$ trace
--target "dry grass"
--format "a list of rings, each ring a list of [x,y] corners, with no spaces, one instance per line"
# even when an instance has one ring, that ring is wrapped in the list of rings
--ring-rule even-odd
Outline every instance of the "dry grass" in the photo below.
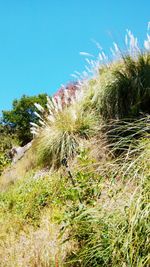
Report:
[[[30,226],[26,226],[19,234],[14,231],[10,231],[8,236],[4,238],[1,237],[0,256],[1,259],[0,264],[1,267],[47,267],[52,266],[56,267],[58,262],[59,267],[63,266],[63,263],[67,253],[72,250],[74,246],[73,242],[67,242],[63,243],[63,240],[67,238],[67,234],[60,236],[60,228],[61,226],[53,222],[53,211],[56,215],[61,212],[56,209],[52,210],[48,209],[48,210],[44,211],[39,227],[36,229]]]
[[[27,175],[30,175],[35,169],[35,154],[31,146],[31,149],[26,152],[23,158],[22,158],[15,163],[13,163],[6,168],[0,177],[0,191],[6,190],[10,185],[15,183],[18,179],[21,179]]]

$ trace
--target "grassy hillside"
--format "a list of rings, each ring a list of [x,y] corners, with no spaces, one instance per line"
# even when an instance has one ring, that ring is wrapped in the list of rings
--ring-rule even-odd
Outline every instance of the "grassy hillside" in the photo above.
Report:
[[[89,64],[87,69],[94,74],[87,79],[81,79],[78,83],[78,90],[70,96],[66,90],[63,95],[63,105],[59,96],[47,100],[47,111],[45,112],[41,106],[37,105],[39,121],[36,125],[32,123],[32,132],[35,136],[32,146],[26,153],[24,157],[15,164],[7,167],[2,174],[0,180],[0,225],[1,229],[0,238],[0,267],[33,267],[68,266],[73,267],[82,266],[94,267],[98,266],[117,267],[148,267],[150,263],[150,234],[149,229],[150,217],[150,129],[150,53],[146,49],[142,51],[138,48],[134,38],[129,31],[127,52],[122,54],[115,43],[115,59],[108,61],[103,52],[99,55],[99,61],[87,60]]]

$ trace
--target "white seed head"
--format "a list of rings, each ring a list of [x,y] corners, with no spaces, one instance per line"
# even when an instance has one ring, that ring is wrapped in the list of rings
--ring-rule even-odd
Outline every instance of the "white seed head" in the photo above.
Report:
[[[64,92],[64,99],[65,105],[68,105],[69,103],[69,95],[67,89],[65,89]]]
[[[89,53],[85,52],[79,52],[80,55],[84,56],[93,57],[93,55]]]
[[[57,96],[57,104],[58,110],[62,111],[62,101],[60,97],[61,96]]]
[[[150,49],[150,35],[148,33],[147,35],[147,40],[144,41],[144,48],[149,51]]]
[[[35,123],[31,122],[30,121],[30,125],[37,128],[40,126]]]
[[[72,118],[75,120],[73,121],[77,120],[77,115],[75,110],[73,108],[71,111]]]
[[[55,117],[52,115],[48,115],[47,117],[48,121],[53,122],[55,121]]]
[[[46,126],[46,124],[43,120],[39,120],[39,122],[42,126]]]
[[[34,113],[38,118],[42,119],[41,115],[35,111]]]
[[[38,103],[34,103],[34,105],[40,112],[44,112],[44,108]]]
[[[58,108],[57,103],[54,97],[53,96],[52,101],[55,111],[58,111]]]
[[[47,106],[48,104],[50,108],[53,109],[54,107],[52,100],[47,96]]]
[[[38,134],[35,130],[31,130],[31,134],[35,135],[36,137]]]
[[[137,38],[135,37],[134,36],[130,30],[127,30],[127,34],[129,38],[129,47],[128,51],[130,54],[138,52],[139,50]]]

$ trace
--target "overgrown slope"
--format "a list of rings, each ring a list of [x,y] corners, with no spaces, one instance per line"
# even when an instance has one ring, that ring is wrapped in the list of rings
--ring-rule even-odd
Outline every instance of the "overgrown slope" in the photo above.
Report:
[[[63,105],[59,96],[47,100],[47,112],[38,104],[38,110],[39,124],[32,123],[32,132],[36,135],[31,148],[19,162],[7,168],[0,178],[0,224],[1,228],[0,267],[23,267],[28,266],[33,267],[68,266],[72,267],[83,266],[141,267],[150,265],[149,243],[150,205],[150,111],[150,55],[148,50],[140,51],[132,34],[128,31],[129,45],[127,55],[122,55],[115,44],[116,59],[112,62],[106,62],[106,56],[102,53],[99,57],[99,61],[93,62],[88,61],[94,72],[93,77],[78,83],[78,90],[70,96],[66,90],[63,95]]]

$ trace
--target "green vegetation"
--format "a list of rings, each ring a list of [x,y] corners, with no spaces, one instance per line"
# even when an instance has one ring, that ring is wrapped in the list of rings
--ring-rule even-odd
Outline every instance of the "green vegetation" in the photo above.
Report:
[[[77,207],[75,211],[73,206],[70,210],[74,211],[73,216],[69,219],[71,230],[71,238],[78,241],[79,248],[76,254],[69,255],[68,266],[148,266],[150,261],[149,248],[149,216],[150,208],[149,204],[150,196],[149,192],[150,188],[149,179],[150,162],[146,163],[149,159],[150,153],[150,149],[149,142],[142,140],[137,148],[136,155],[133,157],[132,153],[127,156],[120,159],[120,164],[112,161],[111,165],[112,169],[109,171],[109,179],[103,176],[103,180],[99,182],[99,194],[102,187],[100,196],[97,197],[98,201],[94,206],[86,205]],[[130,159],[131,154],[132,156],[132,163]]]
[[[77,153],[80,145],[84,140],[89,139],[92,135],[96,133],[97,120],[95,116],[91,113],[92,114],[85,113],[80,105],[73,105],[68,108],[56,113],[53,120],[48,122],[45,127],[43,127],[34,144],[36,151],[38,163],[40,163],[47,166],[56,168],[60,167],[62,161],[66,156],[68,160],[73,158]]]
[[[18,100],[14,100],[12,106],[12,110],[10,111],[3,111],[3,113],[2,122],[6,125],[10,127],[12,133],[15,133],[20,145],[24,145],[28,143],[28,142],[32,140],[32,135],[30,131],[30,122],[37,122],[37,118],[34,113],[36,110],[36,106],[35,108],[34,103],[38,103],[46,107],[46,94],[41,94],[37,96],[23,96]]]
[[[99,87],[95,94],[95,103],[97,107],[100,111],[102,115],[105,119],[118,119],[135,118],[139,117],[143,113],[150,113],[150,107],[149,103],[150,97],[150,80],[149,76],[150,70],[150,54],[138,54],[137,58],[132,58],[132,56],[124,56],[122,62],[119,63],[118,66],[111,65],[106,67],[106,71],[104,68],[100,79]]]
[[[13,145],[17,143],[17,141],[15,133],[13,133],[9,126],[3,125],[1,122],[0,127],[0,175],[4,169],[9,163],[10,161],[9,152]]]
[[[146,267],[150,266],[150,181],[150,61],[150,54],[145,50],[142,54],[137,47],[131,47],[129,54],[120,56],[116,61],[99,66],[95,76],[91,79],[83,82],[74,95],[68,96],[66,91],[62,92],[63,98],[58,95],[51,99],[47,98],[47,108],[46,112],[37,104],[38,114],[36,120],[32,122],[32,131],[35,135],[32,146],[20,161],[5,170],[0,177],[0,225],[1,229],[0,240],[0,267],[18,267],[23,266],[36,267],[82,267],[86,266],[93,267]]]

